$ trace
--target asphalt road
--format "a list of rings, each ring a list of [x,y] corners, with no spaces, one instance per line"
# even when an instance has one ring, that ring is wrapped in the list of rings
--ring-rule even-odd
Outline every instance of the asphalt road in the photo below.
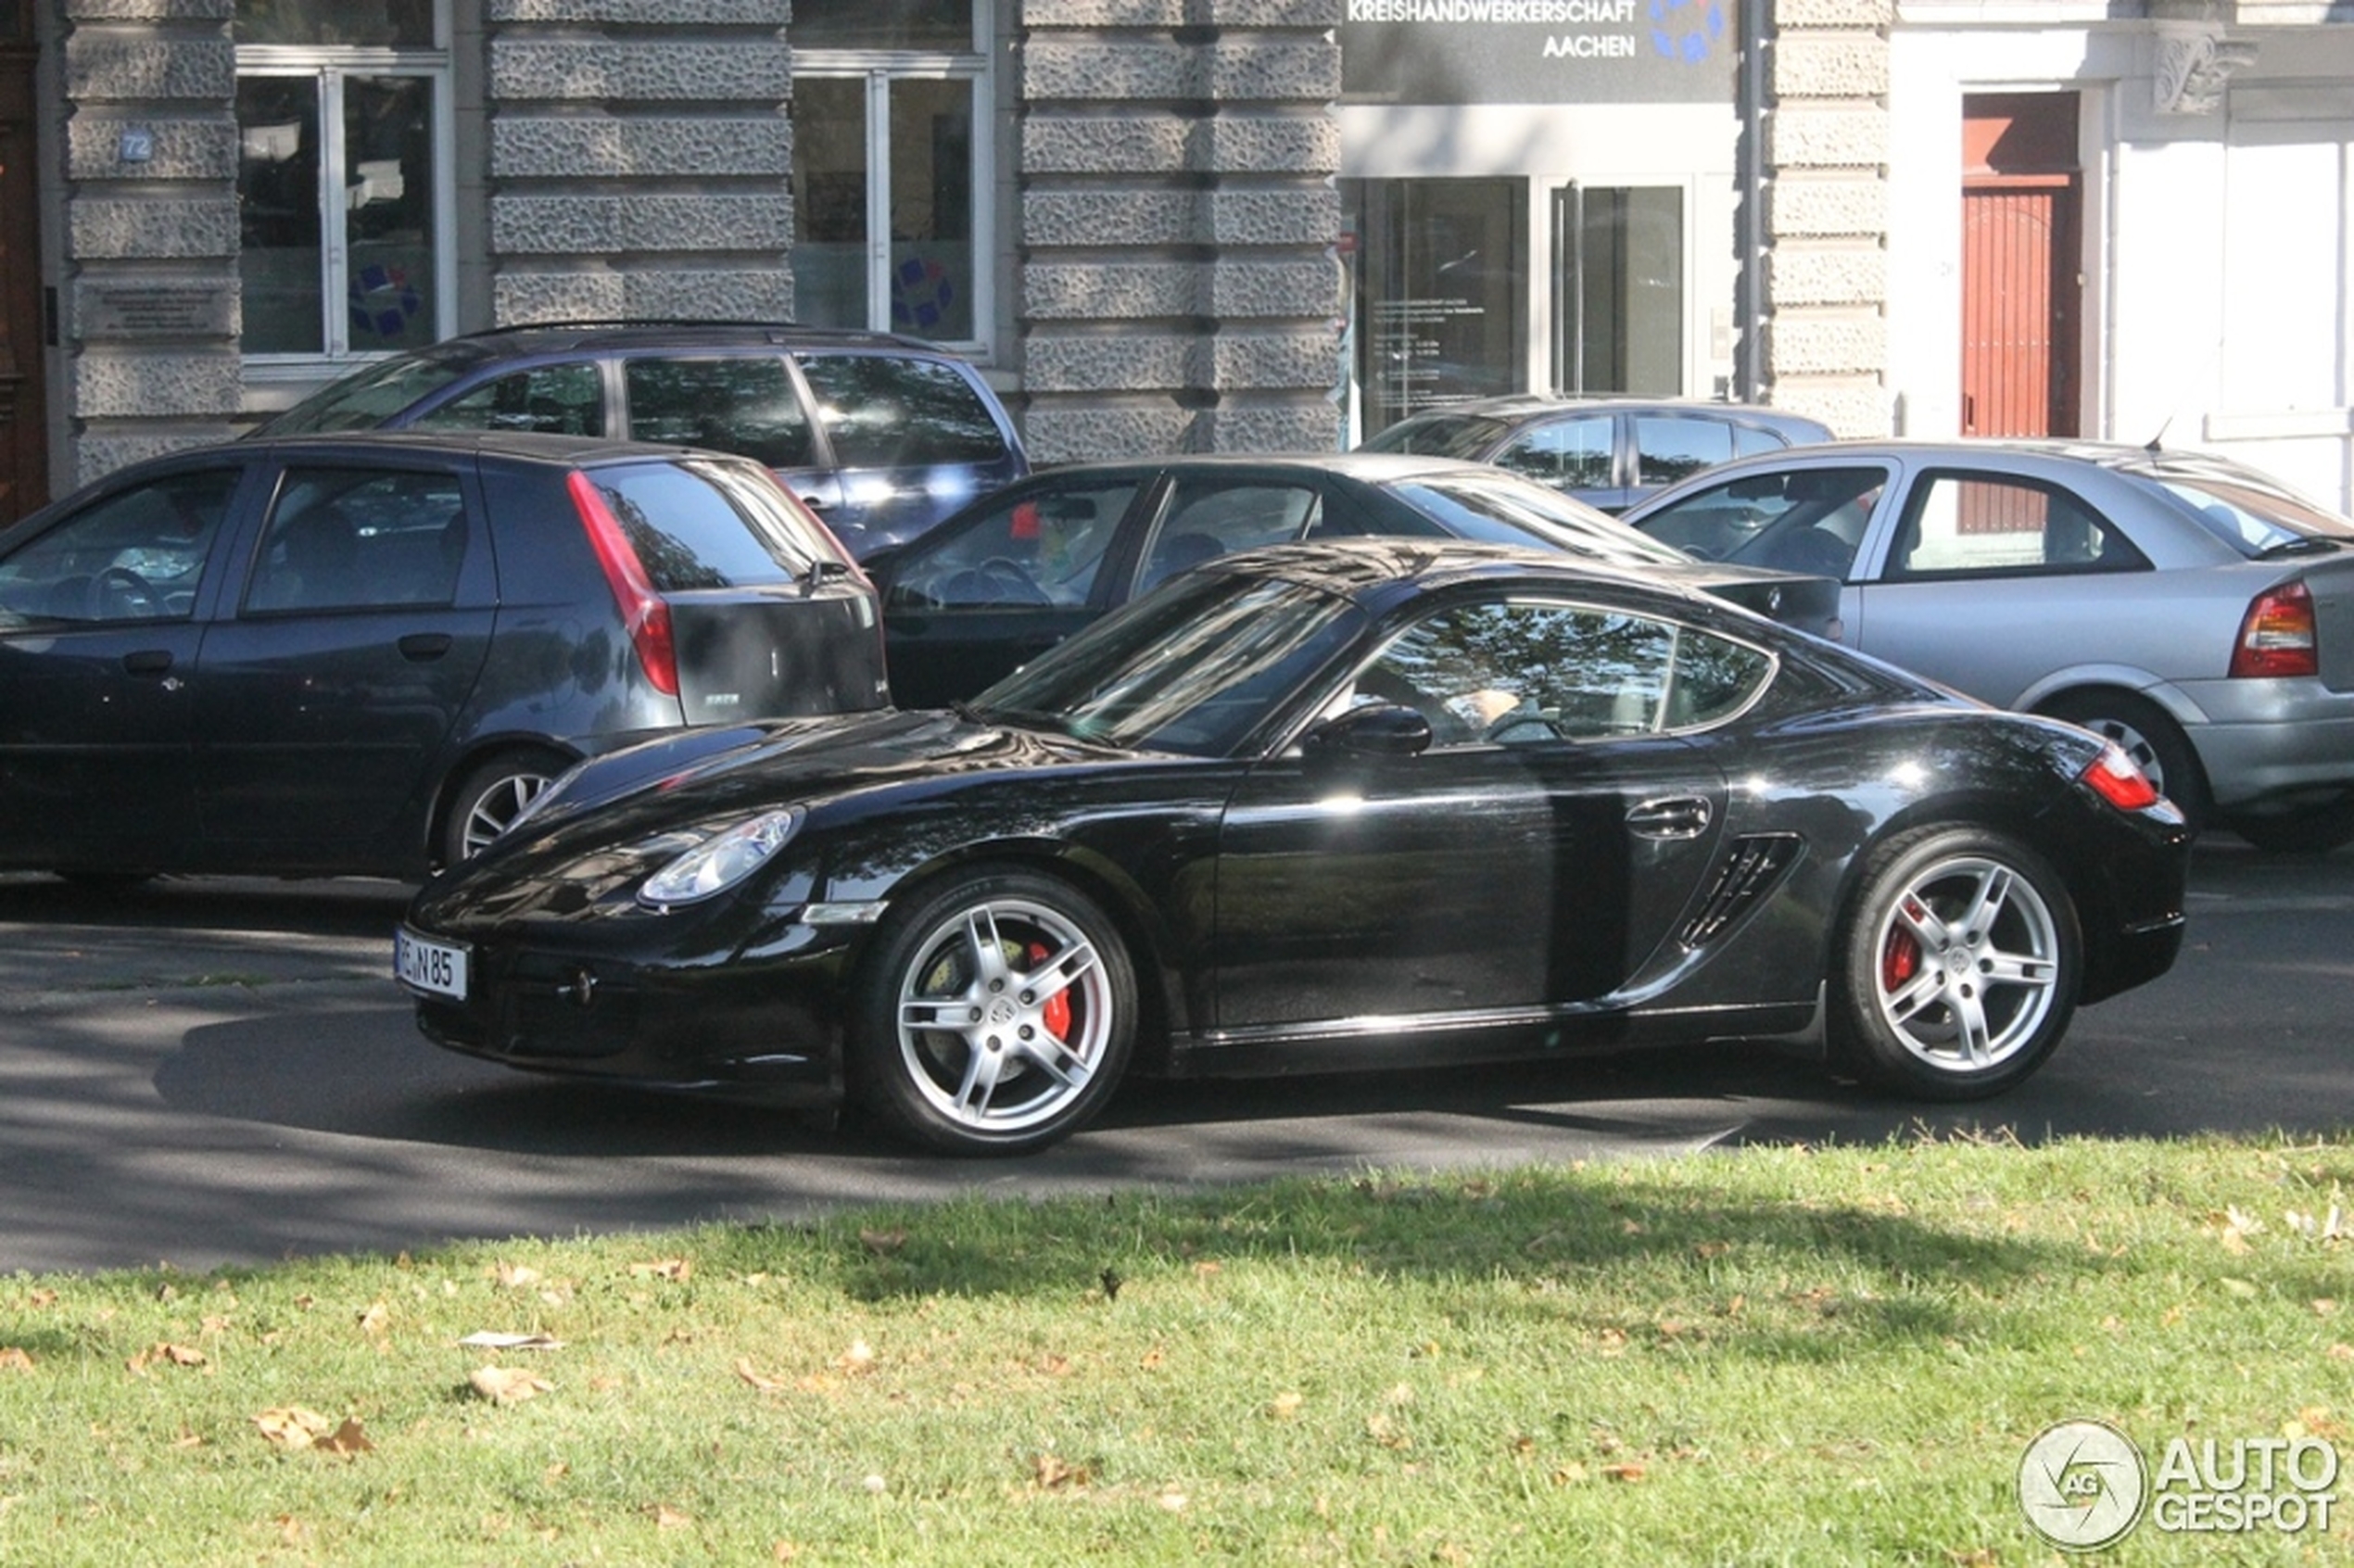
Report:
[[[2354,1126],[2354,849],[2306,863],[2261,857],[2219,837],[2197,854],[2187,951],[2163,980],[2079,1014],[2068,1042],[2037,1079],[2002,1100],[1957,1108],[1919,1107],[1835,1084],[1803,1064],[1733,1049],[1568,1063],[1256,1082],[1130,1085],[1098,1125],[1057,1149],[1023,1160],[964,1161],[915,1155],[857,1130],[826,1131],[753,1108],[540,1080],[448,1055],[422,1040],[388,972],[389,932],[407,893],[394,883],[189,879],[108,900],[44,878],[0,876],[0,1272],[158,1264],[191,1269],[326,1251],[399,1251],[450,1238],[609,1232],[720,1220],[794,1219],[849,1203],[930,1199],[974,1190],[1031,1195],[1230,1182],[1285,1174],[1604,1157],[1751,1142],[1874,1141],[1924,1125],[2041,1139],[2076,1133],[2158,1136],[2276,1129],[2318,1135]]]

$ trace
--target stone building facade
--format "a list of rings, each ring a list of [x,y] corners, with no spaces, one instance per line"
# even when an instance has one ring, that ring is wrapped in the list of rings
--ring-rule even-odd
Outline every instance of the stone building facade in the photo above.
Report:
[[[1816,413],[1848,434],[1965,429],[1959,187],[1969,116],[2041,96],[2068,105],[2067,171],[2084,227],[2059,268],[2082,278],[2083,310],[2060,324],[2073,432],[2237,444],[2345,505],[2354,495],[2348,279],[2263,288],[2266,246],[2354,247],[2354,195],[2294,184],[2354,150],[2354,19],[2325,0],[1579,0],[1543,51],[1620,57],[1689,42],[1725,73],[1690,104],[1580,85],[1506,104],[1535,65],[1494,51],[1458,82],[1398,57],[1437,89],[1391,83],[1357,51],[1365,18],[1465,16],[1447,0],[42,0],[0,44],[0,112],[16,80],[25,107],[0,121],[38,173],[0,190],[0,307],[23,459],[13,510],[145,454],[234,433],[368,355],[329,299],[319,346],[259,353],[286,325],[284,297],[258,285],[253,162],[270,145],[253,105],[347,89],[348,135],[363,135],[355,102],[432,95],[431,145],[350,163],[349,203],[429,212],[434,247],[391,267],[346,257],[354,322],[413,311],[436,336],[503,323],[605,318],[828,318],[811,293],[816,237],[856,216],[856,191],[795,189],[816,99],[889,104],[902,67],[974,95],[963,139],[889,154],[970,159],[971,186],[934,225],[965,225],[968,322],[947,338],[984,366],[1043,462],[1160,449],[1329,449],[1350,438],[1381,353],[1371,212],[1418,212],[1482,180],[1501,190],[1484,284],[1520,304],[1488,324],[1495,386],[1569,385],[1563,283],[1576,234],[1542,232],[1571,201],[1663,196],[1677,225],[1658,248],[1676,272],[1656,375],[1689,395],[1735,395]],[[894,53],[818,44],[846,14],[969,29],[969,44]],[[2166,356],[2186,294],[2213,361],[2202,385]],[[356,16],[382,25],[344,57],[308,47],[317,29]],[[412,154],[437,171],[430,209],[399,177]],[[905,214],[870,192],[869,222],[896,231]]]

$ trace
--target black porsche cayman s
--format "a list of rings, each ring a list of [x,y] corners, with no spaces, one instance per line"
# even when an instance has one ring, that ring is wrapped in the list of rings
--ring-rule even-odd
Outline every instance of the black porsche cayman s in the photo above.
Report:
[[[1993,1094],[2027,1078],[2057,1045],[2074,1009],[2163,973],[2181,943],[2187,841],[2181,816],[2112,744],[2070,725],[1996,712],[1727,604],[1590,562],[1452,541],[1356,541],[1237,554],[1171,581],[954,711],[890,711],[690,731],[579,765],[484,854],[424,887],[397,938],[396,967],[435,1042],[519,1068],[865,1107],[905,1135],[953,1152],[1028,1151],[1083,1126],[1128,1072],[1255,1074],[1728,1040],[1797,1044],[1895,1093],[1941,1100]]]

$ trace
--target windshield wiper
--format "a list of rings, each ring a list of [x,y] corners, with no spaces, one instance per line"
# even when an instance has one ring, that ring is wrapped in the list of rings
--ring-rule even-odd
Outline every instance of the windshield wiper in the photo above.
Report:
[[[2322,552],[2333,552],[2343,548],[2339,540],[2325,536],[2310,535],[2298,535],[2279,540],[2259,550],[2256,559],[2261,560],[2294,554]]]

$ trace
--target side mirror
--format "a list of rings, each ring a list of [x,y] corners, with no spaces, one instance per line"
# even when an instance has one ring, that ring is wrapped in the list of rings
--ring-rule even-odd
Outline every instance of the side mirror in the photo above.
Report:
[[[1359,706],[1311,728],[1301,740],[1302,754],[1310,764],[1346,759],[1401,759],[1421,754],[1431,745],[1435,736],[1429,721],[1413,708],[1391,702],[1376,702]]]

